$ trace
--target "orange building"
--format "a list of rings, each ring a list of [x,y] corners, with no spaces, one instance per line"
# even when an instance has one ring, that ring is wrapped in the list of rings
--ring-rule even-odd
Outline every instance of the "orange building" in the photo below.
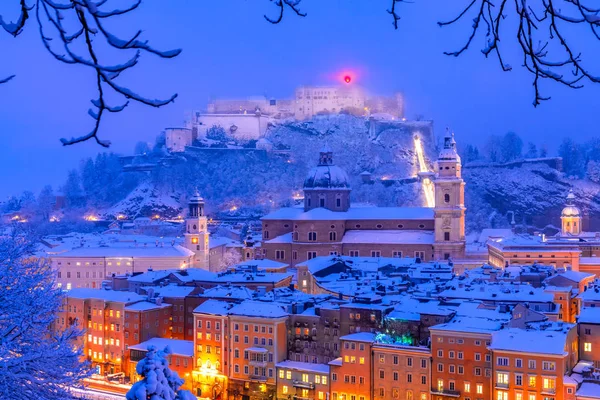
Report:
[[[432,363],[431,368],[431,393],[433,399],[438,400],[453,398],[491,399],[492,391],[491,383],[492,369],[492,353],[486,346],[490,345],[492,334],[501,329],[510,318],[510,313],[501,313],[496,309],[484,308],[480,303],[463,303],[457,310],[456,315],[450,322],[430,327]]]
[[[375,343],[372,348],[373,358],[373,400],[395,399],[414,400],[430,400],[430,376],[431,354],[429,348],[425,347],[407,346],[392,344]]]
[[[292,361],[284,361],[277,364],[277,392],[276,399],[286,400],[290,398],[297,399],[305,399],[324,400],[329,398],[330,387],[329,382],[330,367],[325,364],[321,364]]]
[[[220,395],[224,397],[227,390],[227,377],[229,373],[229,366],[228,361],[230,345],[228,311],[235,304],[217,300],[207,300],[194,310],[194,343],[195,365],[193,374],[194,386],[194,392],[198,397],[213,399]]]
[[[249,396],[254,399],[271,398],[276,392],[276,364],[286,359],[287,349],[287,326],[288,314],[282,305],[272,302],[246,301],[233,307],[228,311],[229,321],[230,348],[229,357],[229,394]]]
[[[67,293],[64,306],[57,316],[57,329],[63,329],[70,325],[80,326],[84,330],[83,341],[83,350],[88,359],[96,369],[97,374],[114,374],[125,370],[124,365],[126,342],[125,336],[126,326],[125,311],[128,307],[140,302],[146,297],[130,292],[121,292],[81,288],[72,290]]]
[[[371,345],[375,340],[376,335],[373,333],[361,332],[340,337],[341,347],[341,357],[334,360],[329,363],[331,370],[331,377],[330,381],[331,389],[331,400],[364,400],[371,399],[372,375],[373,374]]]
[[[576,326],[572,324],[556,323],[542,323],[535,325],[538,329],[504,329],[493,334],[491,345],[487,347],[492,351],[493,357],[492,369],[493,393],[492,399],[499,400],[526,400],[559,399],[571,400],[575,399],[574,388],[569,379],[565,386],[564,378],[565,374],[571,371],[577,362],[578,355]]]
[[[581,360],[589,361],[592,362],[595,368],[600,368],[600,308],[596,307],[584,307],[579,315],[577,319],[579,339],[579,355]]]

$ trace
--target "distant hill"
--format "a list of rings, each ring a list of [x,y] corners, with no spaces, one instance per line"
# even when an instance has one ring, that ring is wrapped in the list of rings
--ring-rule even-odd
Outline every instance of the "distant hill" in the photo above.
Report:
[[[227,148],[197,148],[181,153],[168,155],[158,152],[154,160],[148,160],[148,155],[141,161],[155,165],[136,188],[103,207],[100,212],[113,217],[121,213],[130,217],[158,215],[173,218],[182,213],[187,197],[197,189],[205,199],[208,213],[218,217],[257,218],[270,210],[296,202],[308,170],[316,164],[319,150],[326,146],[333,150],[335,163],[347,171],[351,181],[353,202],[367,202],[382,206],[405,205],[424,205],[420,182],[413,179],[416,175],[415,134],[422,139],[426,160],[436,160],[437,148],[432,121],[409,121],[369,120],[348,115],[316,116],[308,121],[284,121],[270,128],[258,149],[247,146],[242,150]],[[509,212],[514,212],[517,223],[523,223],[533,229],[551,228],[560,224],[560,213],[569,189],[573,188],[578,199],[577,203],[584,212],[584,229],[600,231],[600,185],[584,180],[568,180],[545,159],[501,165],[478,161],[464,166],[463,173],[466,185],[467,231],[489,227],[509,227]],[[364,171],[370,173],[372,183],[363,183]],[[121,179],[137,172],[121,172],[115,179]],[[110,199],[109,193],[100,193],[100,197]],[[129,163],[136,165],[136,156]]]

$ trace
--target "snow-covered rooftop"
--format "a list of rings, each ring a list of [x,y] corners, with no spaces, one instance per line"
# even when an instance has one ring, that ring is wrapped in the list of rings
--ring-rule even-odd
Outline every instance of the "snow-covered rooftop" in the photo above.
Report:
[[[583,307],[580,313],[577,318],[578,323],[596,324],[600,324],[600,307]]]
[[[563,329],[541,330],[512,328],[504,329],[493,333],[491,344],[488,348],[498,351],[498,350],[522,352],[535,353],[550,355],[563,355],[567,354],[567,338],[569,331],[575,326],[571,324],[564,324]]]
[[[167,346],[170,350],[171,354],[189,357],[194,357],[194,342],[190,341],[174,339],[158,338],[153,338],[144,342],[137,344],[129,346],[129,349],[147,351],[150,346],[153,346],[157,348],[157,350],[164,350]]]
[[[145,300],[147,296],[140,295],[132,292],[118,291],[99,289],[79,288],[75,288],[67,292],[67,297],[71,298],[86,299],[98,299],[111,302],[132,303]]]
[[[201,304],[194,309],[194,313],[202,314],[217,315],[227,315],[229,310],[234,304],[223,301],[210,299]]]
[[[152,286],[142,287],[141,289],[145,290],[148,294],[151,290],[155,296],[177,298],[182,298],[190,295],[196,288],[192,286],[180,286],[173,284],[163,286]]]
[[[329,365],[294,361],[287,360],[277,363],[276,366],[277,368],[297,370],[298,371],[303,371],[316,373],[323,374],[328,374],[330,369]]]
[[[130,311],[146,311],[158,309],[167,308],[173,306],[170,304],[164,303],[158,304],[151,302],[146,301],[142,301],[126,306],[123,310]]]
[[[286,317],[288,314],[282,306],[277,303],[270,303],[254,301],[246,301],[235,306],[229,310],[229,314],[233,315],[254,317],[267,318],[277,318]]]
[[[375,341],[376,335],[375,333],[363,332],[358,332],[360,333],[355,333],[347,335],[340,337],[340,340],[354,341],[363,342],[367,342],[371,343]]]
[[[323,208],[315,208],[305,212],[300,208],[289,207],[291,208],[283,208],[263,217],[262,220],[296,220],[300,221],[319,220],[432,220],[434,217],[433,209],[426,207],[352,207],[347,211],[343,212],[337,211],[333,211]]]
[[[83,247],[75,248],[55,256],[62,258],[97,258],[101,257],[114,258],[190,258],[194,253],[190,250],[178,245],[171,245],[157,246],[153,245],[147,246],[140,246],[130,245],[128,246],[111,246]]]

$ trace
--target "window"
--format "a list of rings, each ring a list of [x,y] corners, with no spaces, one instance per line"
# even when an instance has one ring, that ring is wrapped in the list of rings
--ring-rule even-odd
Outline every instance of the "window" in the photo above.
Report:
[[[470,383],[469,382],[465,382],[464,385],[464,392],[469,393],[471,389]]]
[[[379,251],[372,250],[371,253],[371,257],[381,257],[381,252]]]
[[[515,366],[518,368],[522,368],[522,363],[523,365],[522,361],[524,360],[520,359],[516,359],[515,362]]]
[[[546,371],[555,371],[556,367],[556,362],[544,361],[542,363],[542,369]]]
[[[308,232],[308,241],[316,242],[317,240],[317,232]]]
[[[528,363],[528,368],[531,369],[535,369],[536,367],[536,361],[534,360],[529,360]]]
[[[497,365],[500,366],[508,366],[509,364],[509,362],[508,358],[504,357],[497,357]]]
[[[450,241],[450,232],[444,232],[444,241]]]
[[[528,387],[533,388],[537,387],[536,386],[536,376],[529,376],[528,379]]]
[[[523,382],[523,378],[522,374],[515,374],[515,385],[518,386],[522,386]]]
[[[498,391],[497,394],[496,400],[508,400],[508,392],[506,391]]]
[[[498,372],[496,378],[496,385],[502,387],[508,387],[509,381],[509,377],[508,373],[502,372]]]
[[[379,363],[383,363],[381,364],[385,363],[385,356],[384,354],[380,354],[379,357]]]
[[[421,358],[421,368],[425,369],[426,367],[427,369],[427,359],[423,358],[422,360]]]
[[[309,260],[317,257],[317,252],[315,251],[310,251],[308,252],[307,253],[307,259]]]
[[[381,369],[379,371],[379,375],[380,379],[385,379],[385,371]]]
[[[336,241],[337,237],[336,232],[329,232],[329,237],[330,241]]]
[[[393,374],[393,379],[394,381],[398,381],[399,379],[399,375],[397,371],[394,371]]]
[[[393,257],[396,258],[402,258],[402,251],[393,251]]]
[[[444,201],[445,203],[449,203],[450,201],[450,196],[447,192],[445,195],[444,193]]]
[[[483,384],[479,383],[476,386],[476,393],[479,394],[483,394]]]
[[[584,342],[584,351],[587,352],[591,352],[592,350],[592,344],[590,342],[586,342],[585,344]]]
[[[284,260],[285,258],[285,250],[276,250],[276,260]]]
[[[426,385],[427,383],[427,377],[426,375],[422,375],[421,378],[421,383],[422,385]]]
[[[350,250],[349,252],[349,256],[352,257],[359,257],[359,251],[357,250]]]

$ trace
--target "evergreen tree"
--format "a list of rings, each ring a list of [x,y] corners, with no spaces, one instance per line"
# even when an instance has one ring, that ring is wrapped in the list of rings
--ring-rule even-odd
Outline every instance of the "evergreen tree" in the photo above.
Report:
[[[38,208],[38,212],[40,216],[44,221],[48,221],[51,213],[55,204],[55,196],[52,188],[50,185],[46,185],[41,191],[37,199]]]
[[[514,132],[507,132],[502,139],[500,151],[501,155],[501,160],[504,162],[512,161],[521,158],[522,154],[523,142],[519,135]]]
[[[131,388],[126,395],[126,400],[196,400],[196,397],[190,392],[186,390],[178,390],[185,382],[173,371],[169,367],[169,362],[167,358],[171,352],[168,346],[163,351],[159,351],[153,346],[149,346],[148,351],[145,358],[139,361],[136,367],[136,371],[143,379],[135,383]]]
[[[585,168],[585,162],[582,148],[570,138],[564,138],[559,147],[558,153],[563,160],[563,169],[566,174],[571,176],[575,176],[580,178],[584,176]]]
[[[55,284],[55,272],[48,260],[32,257],[36,249],[35,243],[27,238],[31,234],[13,234],[0,240],[0,398],[9,400],[28,399],[61,400],[76,398],[70,392],[70,387],[79,387],[82,379],[88,376],[90,372],[87,364],[81,361],[83,356],[79,342],[82,331],[75,325],[59,331],[53,329],[57,311],[63,306],[64,294]]]
[[[67,206],[72,208],[75,207],[80,207],[84,204],[83,191],[82,193],[81,180],[79,174],[76,170],[71,170],[68,174],[66,182],[62,189],[65,197],[65,201]]]
[[[539,157],[538,156],[538,153],[537,148],[535,144],[531,142],[529,142],[527,146],[527,151],[524,155],[524,158],[530,159]]]
[[[485,146],[486,155],[489,160],[493,162],[501,162],[501,152],[502,140],[499,136],[495,135],[491,135],[488,139]]]

